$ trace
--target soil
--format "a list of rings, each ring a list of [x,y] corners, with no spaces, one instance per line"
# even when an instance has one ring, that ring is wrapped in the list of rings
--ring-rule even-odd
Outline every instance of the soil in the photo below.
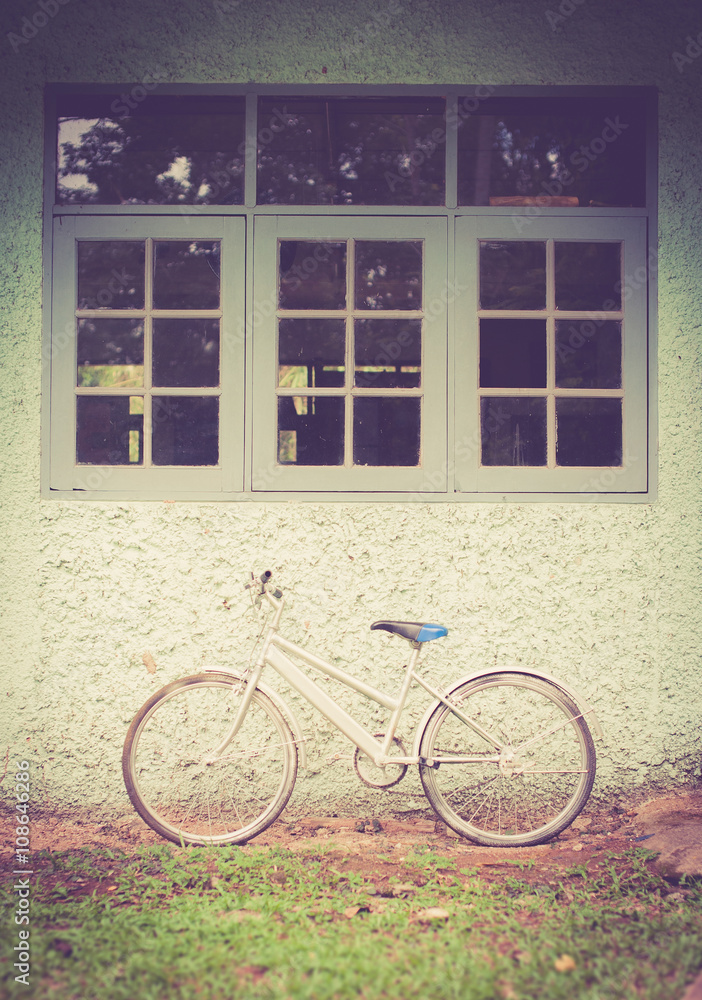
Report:
[[[362,873],[369,881],[382,885],[394,877],[407,875],[405,860],[410,853],[430,850],[453,861],[452,871],[474,867],[485,881],[500,881],[507,875],[518,875],[521,881],[540,885],[557,883],[568,867],[583,866],[592,870],[612,852],[620,854],[636,847],[646,847],[650,837],[636,826],[636,808],[628,811],[615,807],[609,811],[594,812],[590,809],[569,828],[548,843],[528,848],[494,848],[480,847],[458,837],[440,821],[325,817],[311,817],[291,820],[281,819],[243,849],[273,847],[289,849],[294,852],[323,851],[326,857],[350,871]],[[51,865],[47,855],[37,857],[37,852],[66,851],[96,846],[122,851],[129,856],[140,845],[167,843],[137,818],[103,825],[44,817],[33,821],[31,833],[31,854],[35,872]],[[11,844],[14,838],[10,818],[4,815],[0,822],[3,844]],[[6,871],[15,867],[12,853],[2,850],[0,860]],[[90,892],[88,885],[79,887]]]

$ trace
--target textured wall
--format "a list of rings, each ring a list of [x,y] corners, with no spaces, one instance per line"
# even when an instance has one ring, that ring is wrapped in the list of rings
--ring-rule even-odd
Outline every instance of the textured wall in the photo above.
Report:
[[[9,763],[27,755],[46,804],[57,811],[89,807],[93,816],[109,816],[128,807],[119,772],[121,745],[130,716],[153,688],[204,664],[245,663],[257,628],[239,584],[247,569],[272,567],[281,583],[295,585],[292,632],[321,651],[333,648],[371,682],[386,683],[407,647],[366,627],[375,617],[428,617],[450,625],[450,636],[427,649],[426,667],[438,682],[486,665],[529,664],[571,680],[591,695],[607,734],[600,751],[600,791],[670,784],[700,776],[700,569],[700,218],[702,57],[675,58],[702,30],[702,15],[694,4],[645,0],[562,2],[511,0],[386,0],[339,5],[318,0],[191,0],[186,4],[132,0],[44,0],[47,24],[25,43],[12,40],[41,8],[34,0],[12,1],[1,10],[2,96],[0,414],[3,437],[0,486],[2,538],[0,722]],[[348,82],[655,85],[661,92],[659,410],[661,459],[659,499],[651,505],[511,504],[452,505],[103,503],[42,501],[39,495],[41,270],[42,95],[44,81],[135,82],[154,72],[171,82]],[[327,756],[344,748],[326,725],[300,709],[309,735],[317,735],[292,802],[297,808],[362,809],[373,805],[344,762],[328,765]],[[382,800],[396,812],[422,806],[414,775]],[[152,678],[141,659],[148,649],[159,667]]]

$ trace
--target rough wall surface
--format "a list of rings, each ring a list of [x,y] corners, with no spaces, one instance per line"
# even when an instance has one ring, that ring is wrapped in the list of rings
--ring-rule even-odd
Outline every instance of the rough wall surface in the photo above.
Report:
[[[121,746],[129,719],[148,694],[162,683],[207,664],[245,664],[259,628],[240,586],[246,570],[271,567],[293,589],[289,633],[350,663],[370,683],[392,685],[406,648],[399,640],[367,632],[374,617],[429,618],[449,625],[450,635],[427,649],[426,667],[438,684],[486,665],[526,664],[559,675],[583,689],[595,705],[606,734],[599,751],[601,793],[693,780],[700,775],[700,443],[702,279],[700,233],[702,57],[674,60],[702,30],[702,16],[694,4],[653,0],[534,2],[519,0],[391,0],[338,4],[315,0],[191,0],[186,4],[131,0],[21,0],[2,9],[2,100],[0,414],[3,430],[0,487],[3,563],[0,621],[2,676],[0,717],[5,761],[31,760],[37,795],[55,811],[85,809],[106,818],[129,808],[119,774]],[[64,502],[40,499],[42,106],[44,82],[88,81],[133,84],[155,71],[170,82],[602,84],[658,86],[660,93],[659,495],[652,504],[235,504]],[[343,761],[329,765],[331,753],[350,753],[328,726],[295,702],[313,744],[291,806],[336,811],[377,807]],[[423,807],[414,776],[381,800],[396,813]],[[52,10],[34,37],[19,42],[24,18]],[[372,726],[375,715],[353,695],[346,701]],[[141,659],[148,650],[158,670],[150,676]]]

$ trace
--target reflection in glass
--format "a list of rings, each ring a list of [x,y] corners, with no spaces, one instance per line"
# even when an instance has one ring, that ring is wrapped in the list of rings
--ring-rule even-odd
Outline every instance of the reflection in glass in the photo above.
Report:
[[[559,466],[622,466],[622,401],[617,398],[561,398],[556,400],[557,439],[556,444],[556,461]]]
[[[525,319],[480,319],[480,387],[520,388],[547,387],[547,348],[545,320]]]
[[[219,319],[154,319],[153,324],[153,358],[152,375],[153,385],[178,387],[193,386],[217,386],[219,382]]]
[[[357,309],[399,309],[418,310],[422,308],[422,241],[384,241],[374,240],[370,241],[357,241],[355,245],[356,269],[355,303]]]
[[[555,360],[556,386],[563,388],[621,388],[622,382],[621,322],[615,321],[573,320],[575,321],[556,321],[556,341]]]
[[[458,193],[460,205],[504,205],[639,206],[645,205],[645,111],[641,104],[615,97],[603,99],[553,98],[485,98],[465,97],[458,103]]]
[[[415,467],[419,465],[421,404],[417,397],[357,397],[354,401],[353,420],[353,461],[355,465],[368,466],[404,466]]]
[[[278,400],[278,463],[312,466],[341,466],[344,459],[344,399],[340,396],[280,396]]]
[[[77,385],[82,387],[93,386],[112,387],[116,386],[129,387],[144,386],[144,360],[143,321],[136,319],[117,319],[83,319],[78,321],[77,334]]]
[[[482,450],[481,461],[483,466],[545,466],[547,461],[546,438],[546,399],[531,397],[481,397],[481,432]]]
[[[320,205],[441,205],[445,203],[445,103],[443,99],[406,98],[324,99],[274,97],[260,99],[258,122],[257,203],[261,204]]]
[[[154,309],[217,309],[220,303],[220,241],[154,241],[154,272],[153,305]]]
[[[311,241],[282,240],[279,245],[280,280],[279,287],[279,307],[289,309],[344,309],[346,302],[346,244]]]
[[[145,241],[77,241],[77,305],[79,309],[139,309],[144,307],[145,257]]]
[[[420,386],[421,358],[421,320],[401,320],[383,319],[355,320],[355,386],[366,388],[412,388]]]
[[[282,319],[279,323],[278,364],[278,385],[290,388],[343,386],[345,370],[345,323],[342,319]]]
[[[244,98],[164,96],[149,92],[147,87],[138,85],[125,95],[65,95],[58,100],[58,168],[57,203],[62,204],[133,205],[139,204],[228,205],[243,203],[244,145]]]
[[[199,466],[217,466],[219,456],[218,431],[219,399],[214,396],[203,397],[183,396],[154,396],[152,402],[152,460],[154,465]]]
[[[90,396],[77,396],[76,405],[77,432],[76,437],[76,459],[78,464],[103,465],[118,465],[141,464],[143,460],[143,398],[125,395],[113,396]]]
[[[619,310],[621,306],[621,243],[583,242],[557,242],[555,244],[555,288],[556,308],[566,310]]]
[[[546,243],[537,241],[480,241],[480,304],[482,309],[545,309],[546,283]]]

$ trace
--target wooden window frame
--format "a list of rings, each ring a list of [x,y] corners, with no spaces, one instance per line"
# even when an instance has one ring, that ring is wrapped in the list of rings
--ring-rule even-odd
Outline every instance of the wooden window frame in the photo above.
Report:
[[[161,94],[244,94],[246,98],[246,168],[243,206],[55,205],[56,94],[85,93],[79,85],[59,85],[47,89],[47,141],[45,161],[45,308],[42,445],[42,488],[44,496],[64,499],[303,500],[371,500],[433,502],[555,501],[651,502],[656,497],[656,232],[657,150],[655,93],[649,88],[414,87],[298,86],[159,86]],[[447,234],[441,252],[446,265],[442,282],[431,276],[432,301],[440,300],[443,308],[428,323],[424,351],[436,352],[437,363],[427,373],[430,403],[424,407],[431,450],[424,446],[422,470],[345,469],[342,476],[328,475],[339,470],[282,467],[276,463],[269,424],[275,409],[270,350],[271,308],[275,311],[270,260],[261,255],[269,232],[374,233],[377,239],[390,230],[419,234],[435,225]],[[174,238],[224,238],[223,290],[222,387],[220,421],[220,464],[217,469],[185,467],[152,469],[75,465],[75,345],[71,340],[70,288],[74,286],[75,253],[65,251],[73,238],[111,238],[115,234]],[[480,467],[477,367],[477,292],[475,247],[479,238],[506,238],[510,238],[623,240],[626,250],[625,277],[632,276],[632,297],[626,302],[624,459],[622,469]],[[620,94],[641,99],[647,108],[646,208],[567,208],[545,203],[511,208],[456,206],[456,121],[460,97],[470,95],[531,97],[600,97]],[[256,110],[259,96],[309,96],[444,96],[447,102],[445,207],[256,205]],[[91,87],[91,93],[114,94],[117,87]],[[229,267],[235,256],[241,266]]]

